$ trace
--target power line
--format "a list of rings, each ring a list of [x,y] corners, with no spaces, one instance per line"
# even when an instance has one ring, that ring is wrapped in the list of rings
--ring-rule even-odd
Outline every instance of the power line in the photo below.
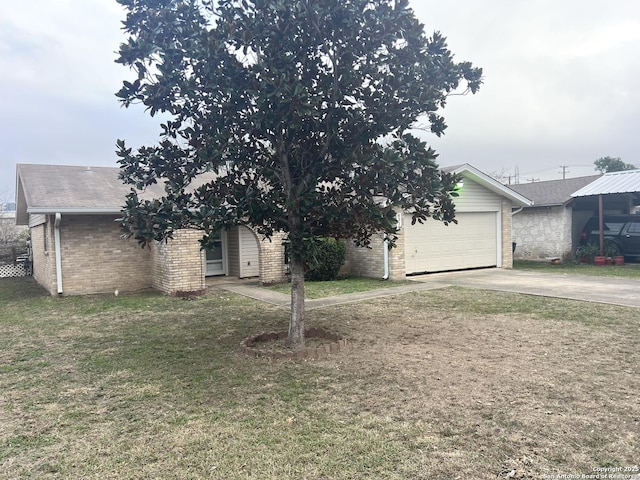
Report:
[[[566,178],[567,168],[570,166],[566,165],[561,165],[560,168],[562,168],[562,179],[565,180]]]

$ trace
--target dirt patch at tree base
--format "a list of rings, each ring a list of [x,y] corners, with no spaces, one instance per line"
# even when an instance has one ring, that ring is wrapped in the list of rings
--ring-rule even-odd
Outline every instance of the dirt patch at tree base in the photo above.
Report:
[[[271,332],[264,332],[248,337],[241,342],[240,347],[243,352],[251,356],[278,359],[319,359],[326,358],[331,354],[337,353],[347,348],[347,341],[339,336],[321,328],[312,327],[305,330],[305,347],[296,349],[291,348],[286,345],[287,331]]]

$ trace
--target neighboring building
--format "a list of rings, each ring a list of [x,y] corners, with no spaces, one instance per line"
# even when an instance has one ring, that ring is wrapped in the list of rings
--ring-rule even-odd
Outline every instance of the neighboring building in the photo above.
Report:
[[[284,260],[283,234],[277,234],[270,240],[262,240],[250,227],[238,226],[220,232],[217,245],[212,251],[202,251],[198,242],[203,232],[196,230],[178,230],[172,240],[141,249],[134,240],[126,241],[116,221],[129,188],[118,180],[118,168],[21,164],[17,166],[17,223],[29,226],[31,234],[34,278],[52,294],[80,294],[138,290],[154,288],[171,295],[187,292],[205,291],[205,276],[226,275],[242,278],[257,277],[263,284],[286,281],[286,266]],[[455,202],[458,225],[444,226],[441,222],[430,219],[424,224],[411,225],[411,215],[402,216],[396,249],[388,250],[382,237],[373,238],[371,249],[349,247],[345,272],[362,276],[401,279],[410,274],[483,267],[512,268],[511,210],[513,206],[531,206],[529,200],[469,165],[445,169],[462,175],[464,183]],[[158,184],[144,191],[143,198],[160,197],[164,191]]]
[[[575,203],[571,195],[578,190],[598,179],[601,175],[593,175],[584,177],[511,185],[511,189],[532,200],[533,204],[515,212],[513,218],[513,240],[516,244],[515,258],[525,259],[572,258],[572,253],[579,238],[580,230],[592,213],[586,210],[574,208]]]

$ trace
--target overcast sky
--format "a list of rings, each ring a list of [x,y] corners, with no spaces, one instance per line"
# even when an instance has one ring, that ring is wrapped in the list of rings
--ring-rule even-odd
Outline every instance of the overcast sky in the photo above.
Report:
[[[413,7],[429,33],[439,29],[448,39],[449,45],[458,60],[467,60],[484,69],[485,83],[478,94],[452,98],[443,112],[449,126],[444,137],[424,136],[440,154],[439,161],[442,166],[468,163],[487,173],[519,174],[519,181],[561,179],[564,164],[567,177],[594,174],[593,160],[606,155],[619,157],[640,167],[640,88],[640,1],[636,0],[411,0]],[[114,0],[7,0],[0,3],[0,201],[13,199],[16,163],[38,163],[103,166],[116,166],[115,139],[124,137],[132,147],[157,141],[157,120],[149,118],[140,108],[121,109],[114,95],[123,79],[131,77],[125,68],[114,63],[115,53],[124,37],[119,27],[125,13]]]

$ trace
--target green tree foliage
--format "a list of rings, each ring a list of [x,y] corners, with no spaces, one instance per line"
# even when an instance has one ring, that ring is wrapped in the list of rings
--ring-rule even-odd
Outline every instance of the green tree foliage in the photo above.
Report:
[[[613,157],[608,156],[597,159],[594,163],[596,169],[602,173],[613,172],[619,171],[632,170],[637,169],[634,165],[623,162],[620,157]]]
[[[117,151],[123,180],[133,186],[123,211],[123,227],[141,243],[170,238],[175,228],[194,227],[204,230],[204,245],[215,230],[240,223],[251,225],[267,238],[277,231],[287,232],[291,255],[292,309],[288,341],[296,347],[304,343],[304,264],[313,252],[307,250],[316,237],[352,238],[357,244],[367,246],[373,232],[386,232],[393,244],[396,209],[411,209],[415,222],[431,217],[446,223],[454,221],[454,207],[449,194],[457,179],[438,170],[435,152],[409,133],[419,118],[438,136],[447,128],[439,112],[452,92],[463,90],[475,93],[481,85],[481,70],[466,62],[455,62],[443,36],[437,32],[428,38],[405,0],[117,0],[128,10],[124,26],[127,38],[120,48],[118,62],[131,68],[136,74],[117,94],[124,106],[142,102],[151,115],[163,113],[160,143],[134,151],[119,139]],[[141,201],[136,191],[162,181],[167,195],[153,201]],[[203,173],[207,173],[208,183],[198,184]]]

